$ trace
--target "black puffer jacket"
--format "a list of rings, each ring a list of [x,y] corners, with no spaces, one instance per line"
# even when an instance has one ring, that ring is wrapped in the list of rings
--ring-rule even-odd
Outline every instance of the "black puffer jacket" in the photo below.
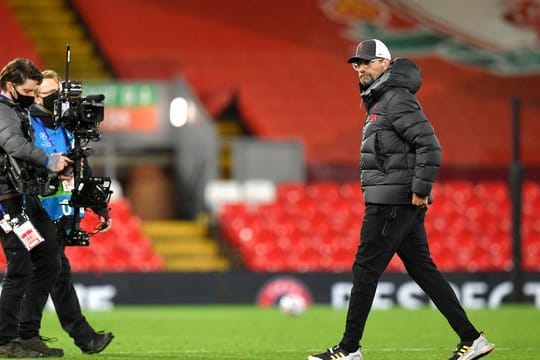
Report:
[[[429,196],[441,161],[441,148],[432,126],[427,120],[415,95],[420,87],[422,79],[419,68],[408,59],[396,59],[386,71],[367,89],[362,89],[361,95],[367,110],[367,116],[363,131],[361,150],[361,179],[365,202],[373,204],[411,204],[412,192],[422,196]]]
[[[10,154],[13,158],[24,161],[38,167],[46,167],[47,155],[33,144],[30,137],[30,127],[28,120],[23,112],[19,111],[17,107],[4,98],[0,98],[0,195],[16,192],[15,188],[6,177],[3,171],[5,153]],[[27,135],[25,132],[24,127],[26,127]]]

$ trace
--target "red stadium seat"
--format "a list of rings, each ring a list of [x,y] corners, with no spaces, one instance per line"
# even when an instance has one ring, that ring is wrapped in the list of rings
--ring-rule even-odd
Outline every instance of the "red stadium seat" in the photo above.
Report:
[[[509,197],[508,184],[502,181],[484,181],[476,184],[473,190],[474,196],[483,201],[488,201],[501,202],[508,201]]]
[[[249,207],[246,203],[240,202],[238,203],[234,202],[230,202],[232,203],[227,203],[222,206],[220,210],[219,216],[234,217],[244,215],[248,213],[249,213]]]
[[[358,200],[352,185],[347,185],[348,190],[343,190],[345,185],[337,186],[339,196],[334,199],[336,186],[321,184],[317,189],[308,194],[307,186],[295,187],[288,193],[295,194],[290,203],[285,196],[274,203],[260,207],[251,216],[248,224],[244,218],[227,220],[233,223],[238,222],[240,226],[221,225],[243,234],[235,236],[243,238],[246,246],[261,243],[255,260],[247,260],[254,252],[246,250],[244,260],[258,269],[288,269],[294,271],[350,271],[358,245],[364,207]],[[509,205],[500,184],[490,182],[483,186],[464,181],[452,181],[440,185],[436,191],[437,199],[427,212],[426,225],[432,255],[438,267],[443,271],[507,271],[511,266],[511,255]],[[537,250],[540,246],[540,222],[533,213],[524,217],[524,247],[534,249],[525,255],[527,269],[536,269]],[[398,259],[393,258],[387,271],[404,271],[404,267]],[[488,191],[501,192],[492,198],[487,197]],[[473,189],[478,189],[480,195],[474,194]],[[335,201],[327,201],[328,197]],[[277,259],[278,255],[284,258]]]
[[[526,199],[535,200],[540,199],[540,183],[533,181],[525,181],[523,184],[523,191],[524,199]]]
[[[291,266],[300,272],[314,271],[318,271],[322,268],[321,263],[322,258],[320,253],[317,248],[311,247],[307,247],[298,252],[294,252],[294,257],[291,258],[295,260],[293,260]]]
[[[468,181],[448,181],[441,184],[442,189],[440,193],[445,197],[453,201],[458,204],[462,204],[467,201],[472,197],[474,192],[472,183]]]
[[[340,186],[339,191],[341,198],[349,201],[352,203],[356,202],[363,203],[363,195],[361,186],[360,181],[356,181],[352,182],[345,182]]]
[[[340,196],[339,185],[334,182],[314,182],[316,183],[309,184],[306,189],[306,194],[312,199],[316,201],[333,202],[337,200]]]
[[[301,183],[293,182],[285,182],[277,185],[277,201],[279,202],[292,203],[296,203],[304,199],[306,195],[305,194],[305,184]]]
[[[86,247],[71,246],[66,248],[66,253],[70,261],[73,271],[123,271],[127,270],[134,271],[147,271],[151,269],[158,271],[163,269],[163,261],[152,251],[149,240],[142,232],[140,219],[132,214],[129,202],[124,198],[111,202],[111,212],[112,226],[110,230],[104,233],[99,233],[91,237],[90,246]],[[81,223],[81,227],[86,230],[92,230],[98,220],[96,215],[91,212],[87,212]]]

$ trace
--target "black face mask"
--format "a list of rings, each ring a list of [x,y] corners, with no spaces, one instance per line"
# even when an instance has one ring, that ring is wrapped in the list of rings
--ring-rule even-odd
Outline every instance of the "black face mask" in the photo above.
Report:
[[[21,108],[27,108],[33,104],[34,102],[34,96],[29,96],[23,95],[20,93],[14,88],[14,89],[17,94],[17,99],[14,99],[13,101],[18,104],[19,104]]]
[[[54,102],[58,97],[58,93],[56,92],[53,93],[43,98],[43,107],[48,110],[52,113],[54,112]]]

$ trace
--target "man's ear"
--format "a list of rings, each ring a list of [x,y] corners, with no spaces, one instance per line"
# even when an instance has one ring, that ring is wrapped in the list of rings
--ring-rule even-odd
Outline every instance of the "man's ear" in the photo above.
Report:
[[[382,71],[386,71],[389,68],[391,64],[391,60],[387,59],[385,59],[382,61],[383,67],[384,65],[384,70]]]

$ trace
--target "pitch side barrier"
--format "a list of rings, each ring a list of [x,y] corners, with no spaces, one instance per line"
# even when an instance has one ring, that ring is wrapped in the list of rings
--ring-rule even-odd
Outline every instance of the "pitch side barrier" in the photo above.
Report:
[[[227,304],[258,304],[263,307],[274,305],[285,293],[297,293],[304,297],[308,303],[329,304],[336,308],[345,308],[348,300],[352,277],[350,273],[258,273],[239,271],[220,273],[186,273],[164,272],[136,273],[73,273],[74,282],[83,308],[93,310],[109,310],[118,305]],[[495,308],[511,302],[512,286],[510,273],[489,272],[491,273],[447,273],[446,276],[466,308]],[[431,305],[429,300],[419,287],[404,273],[386,273],[382,277],[375,296],[374,308],[385,309],[397,306],[412,309]],[[525,303],[540,307],[540,272],[524,274],[523,290]]]

